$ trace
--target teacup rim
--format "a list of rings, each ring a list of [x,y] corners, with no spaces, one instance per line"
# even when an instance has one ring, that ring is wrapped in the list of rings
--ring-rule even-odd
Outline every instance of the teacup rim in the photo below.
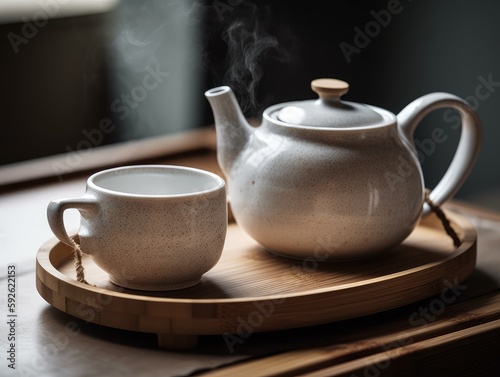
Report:
[[[217,174],[203,169],[185,166],[175,165],[151,164],[140,164],[136,165],[127,165],[115,167],[98,171],[89,176],[87,180],[87,186],[97,191],[109,194],[115,196],[150,199],[159,198],[186,198],[205,195],[217,191],[226,186],[225,180]],[[123,170],[158,169],[163,169],[195,172],[202,175],[208,176],[218,181],[217,185],[208,189],[204,190],[195,191],[187,193],[171,194],[144,194],[132,193],[114,190],[102,187],[95,183],[94,180],[100,176]]]

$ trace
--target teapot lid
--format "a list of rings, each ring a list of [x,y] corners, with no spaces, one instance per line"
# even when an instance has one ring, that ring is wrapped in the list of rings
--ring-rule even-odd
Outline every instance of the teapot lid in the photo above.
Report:
[[[288,104],[275,113],[274,117],[279,120],[289,124],[314,127],[322,127],[343,128],[376,125],[383,121],[383,117],[378,113],[367,105],[358,103],[343,101],[339,98],[344,94],[348,92],[349,86],[347,82],[335,79],[322,78],[311,81],[311,89],[319,95],[319,99],[313,100],[300,101]]]

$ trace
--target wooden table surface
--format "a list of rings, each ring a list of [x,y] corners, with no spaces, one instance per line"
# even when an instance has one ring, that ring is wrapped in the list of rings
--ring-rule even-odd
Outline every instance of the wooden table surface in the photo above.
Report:
[[[307,376],[452,375],[494,376],[500,369],[500,214],[465,203],[453,201],[446,208],[467,217],[478,230],[478,256],[476,272],[454,290],[455,300],[443,299],[440,295],[400,308],[361,318],[318,326],[275,332],[249,334],[242,343],[230,350],[221,335],[201,337],[198,347],[187,352],[158,349],[156,335],[124,331],[95,325],[62,313],[45,302],[35,289],[35,256],[40,246],[53,236],[46,221],[46,208],[49,201],[56,198],[78,196],[84,194],[86,178],[93,172],[85,172],[60,181],[50,180],[0,189],[0,281],[2,297],[7,297],[9,266],[14,266],[16,277],[16,306],[14,332],[15,371],[9,368],[10,361],[4,356],[0,364],[0,376],[181,376],[194,375],[217,376]],[[199,151],[148,162],[191,166],[219,172],[213,151]],[[12,347],[8,339],[9,323],[7,300],[2,299],[0,313],[3,325],[0,346],[3,355],[8,355]],[[78,212],[66,211],[65,219],[68,229],[77,229],[79,222]]]

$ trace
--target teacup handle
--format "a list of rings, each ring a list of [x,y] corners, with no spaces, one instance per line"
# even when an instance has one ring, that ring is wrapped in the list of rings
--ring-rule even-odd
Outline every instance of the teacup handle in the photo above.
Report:
[[[50,202],[47,208],[47,216],[49,225],[52,231],[57,238],[64,243],[70,246],[74,246],[74,241],[71,240],[65,228],[63,215],[65,210],[72,208],[79,210],[82,216],[86,216],[86,217],[95,215],[98,211],[98,204],[95,198],[90,195],[85,195],[78,198],[71,198],[57,199]]]
[[[424,117],[434,110],[446,108],[451,108],[456,110],[460,113],[462,127],[460,139],[458,146],[452,161],[446,172],[440,181],[430,194],[430,198],[435,204],[440,205],[453,197],[457,192],[465,181],[472,169],[479,153],[482,134],[482,129],[480,120],[474,109],[464,100],[452,94],[438,92],[425,95],[415,100],[409,104],[397,115],[398,125],[401,137],[410,145],[414,152],[418,154],[414,140],[414,133],[417,127]],[[425,203],[423,214],[426,215],[430,212],[430,207]]]

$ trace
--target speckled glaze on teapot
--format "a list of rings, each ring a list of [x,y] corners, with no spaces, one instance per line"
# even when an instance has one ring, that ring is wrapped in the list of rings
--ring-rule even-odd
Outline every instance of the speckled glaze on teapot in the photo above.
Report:
[[[333,79],[316,79],[311,84],[312,89],[319,95],[318,99],[278,104],[265,109],[261,126],[252,127],[245,120],[232,90],[226,86],[214,88],[205,92],[214,114],[217,138],[218,161],[227,179],[230,201],[235,220],[249,235],[269,250],[288,257],[334,260],[359,259],[387,250],[403,241],[430,210],[424,200],[425,185],[413,136],[420,121],[433,110],[450,107],[460,112],[462,123],[461,139],[454,158],[442,179],[431,193],[431,199],[439,205],[453,197],[470,173],[479,151],[481,132],[481,125],[476,113],[463,99],[449,93],[431,93],[418,98],[396,115],[379,107],[344,101],[340,97],[350,89],[346,82]]]

